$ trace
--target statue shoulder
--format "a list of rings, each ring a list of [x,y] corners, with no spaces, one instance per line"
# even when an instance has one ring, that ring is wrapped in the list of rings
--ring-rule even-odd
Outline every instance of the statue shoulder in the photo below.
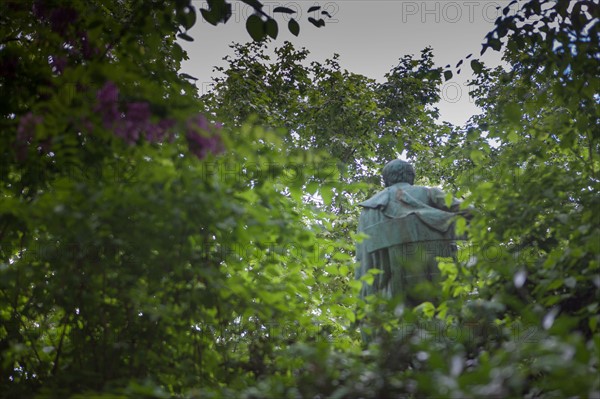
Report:
[[[390,200],[391,187],[389,187],[379,192],[372,197],[367,200],[360,203],[358,205],[364,208],[370,208],[374,209],[379,208],[385,208],[388,204]]]

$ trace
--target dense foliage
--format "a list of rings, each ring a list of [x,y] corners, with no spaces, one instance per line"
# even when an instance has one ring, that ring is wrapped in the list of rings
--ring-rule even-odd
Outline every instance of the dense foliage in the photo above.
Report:
[[[403,397],[598,397],[600,257],[599,180],[598,6],[592,2],[530,1],[500,18],[483,47],[504,51],[506,68],[488,69],[478,59],[470,62],[477,75],[471,86],[482,111],[464,129],[438,123],[436,104],[444,70],[434,67],[432,49],[424,49],[420,57],[403,56],[381,84],[343,69],[338,58],[307,64],[309,52],[284,42],[276,51],[277,60],[268,60],[265,43],[236,45],[212,92],[200,99],[188,75],[178,73],[185,54],[176,42],[196,21],[190,1],[115,1],[5,2],[0,6],[0,177],[0,397],[301,397],[362,398]],[[395,301],[356,297],[362,282],[352,280],[357,202],[379,189],[378,166],[403,153],[415,162],[422,183],[441,185],[478,209],[468,227],[462,219],[456,228],[468,233],[457,260],[441,259],[443,302],[410,309]],[[252,38],[274,37],[270,17],[259,13],[262,31],[248,21]],[[212,1],[202,16],[226,22],[227,2]],[[369,346],[361,342],[359,329],[374,331],[376,338]]]

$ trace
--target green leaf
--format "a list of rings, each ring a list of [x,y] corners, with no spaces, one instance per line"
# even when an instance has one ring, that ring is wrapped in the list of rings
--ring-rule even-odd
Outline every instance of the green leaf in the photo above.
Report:
[[[349,286],[353,289],[357,291],[361,289],[362,287],[362,282],[358,280],[353,280],[349,282]]]
[[[262,41],[266,35],[265,29],[265,25],[263,21],[258,15],[252,15],[247,18],[246,24],[246,28],[251,37],[256,41]]]
[[[182,39],[191,42],[195,40],[190,36],[185,33],[179,33],[177,36]]]
[[[321,19],[317,20],[309,16],[308,21],[311,23],[315,26],[319,28],[326,25],[323,19]]]
[[[204,19],[211,24],[216,26],[217,25],[219,21],[219,17],[217,13],[211,10],[203,9],[201,9],[201,14]]]
[[[520,105],[516,103],[511,103],[507,104],[504,110],[504,115],[510,122],[515,123],[520,122],[522,113]]]
[[[423,302],[415,308],[415,311],[418,311],[423,312],[424,315],[430,318],[434,317],[435,311],[435,306],[430,302]]]
[[[451,194],[453,193],[447,193],[444,199],[446,207],[450,208],[453,202],[454,198],[455,197]]]
[[[472,70],[476,73],[480,73],[483,69],[483,65],[479,60],[475,59],[472,59],[470,63]]]
[[[478,149],[475,149],[470,152],[470,158],[475,164],[479,164],[482,162],[481,161],[485,159],[485,155],[482,151]]]
[[[300,27],[298,23],[295,19],[292,18],[288,23],[288,28],[291,33],[295,36],[298,36],[300,29]]]
[[[198,80],[198,78],[196,78],[186,73],[182,73],[178,75],[181,77],[187,79],[194,80]]]
[[[453,74],[450,70],[446,70],[445,72],[444,70],[444,77],[446,81],[450,80],[453,76]]]
[[[321,197],[323,198],[324,202],[326,205],[330,205],[332,201],[333,195],[333,191],[330,189],[324,189],[320,191]]]
[[[500,40],[496,38],[490,38],[488,41],[489,46],[496,51],[500,51],[502,44]]]
[[[286,7],[278,6],[273,9],[273,12],[279,12],[281,13],[292,14],[297,12],[291,9]]]
[[[516,131],[514,130],[510,130],[507,136],[507,137],[510,142],[514,142],[513,143],[518,141],[519,137]]]
[[[308,182],[307,188],[308,189],[306,189],[309,194],[314,194],[318,191],[319,187],[319,183],[314,181],[309,183]]]
[[[193,7],[186,7],[185,9],[187,12],[181,9],[178,10],[177,15],[177,19],[180,24],[187,30],[188,30],[192,28],[196,22],[196,13]]]
[[[359,279],[362,281],[363,281],[369,285],[373,284],[374,280],[374,275],[370,273],[364,275]]]
[[[274,39],[276,39],[278,35],[278,25],[276,21],[274,19],[270,18],[265,23],[265,30],[267,35]]]

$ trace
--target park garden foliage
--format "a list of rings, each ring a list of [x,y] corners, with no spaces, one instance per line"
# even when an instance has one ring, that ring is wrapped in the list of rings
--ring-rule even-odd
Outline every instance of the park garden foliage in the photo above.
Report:
[[[484,40],[483,51],[502,51],[506,66],[488,69],[476,56],[457,54],[475,73],[471,91],[482,111],[462,127],[440,122],[436,107],[444,79],[450,79],[457,68],[435,68],[433,49],[402,57],[381,83],[344,69],[338,56],[308,63],[309,50],[278,42],[273,56],[266,50],[277,36],[278,16],[267,15],[258,1],[244,1],[256,10],[246,25],[253,42],[234,45],[210,92],[200,97],[191,76],[179,72],[186,55],[176,40],[193,40],[187,32],[200,17],[212,23],[226,22],[231,2],[214,0],[199,12],[191,1],[75,1],[4,1],[0,11],[0,398],[55,397],[242,398],[599,397],[600,171],[598,5],[593,2],[544,1],[512,2]],[[394,300],[357,297],[361,284],[372,282],[373,275],[354,281],[357,203],[380,189],[380,166],[403,152],[415,163],[420,184],[438,185],[477,209],[469,223],[459,218],[456,228],[469,239],[460,243],[458,260],[440,259],[442,301],[411,309]],[[366,344],[359,331],[372,331],[375,338]],[[287,24],[296,35],[303,21]]]

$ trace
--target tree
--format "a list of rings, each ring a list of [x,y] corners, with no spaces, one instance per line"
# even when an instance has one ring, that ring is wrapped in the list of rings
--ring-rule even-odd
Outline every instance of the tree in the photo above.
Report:
[[[190,2],[72,2],[68,5],[37,2],[4,2],[0,20],[0,72],[2,131],[0,142],[0,239],[0,338],[2,397],[56,396],[237,397],[528,396],[595,396],[600,389],[596,378],[598,361],[598,207],[597,61],[598,57],[597,6],[591,2],[533,1],[499,19],[484,48],[505,49],[509,70],[489,70],[477,60],[470,64],[479,75],[473,86],[483,111],[465,130],[436,126],[433,107],[442,70],[431,69],[431,53],[425,50],[419,60],[405,56],[382,85],[341,69],[336,59],[303,67],[308,52],[283,45],[276,65],[268,65],[259,45],[234,47],[238,53],[211,98],[199,99],[187,76],[177,73],[184,54],[173,40],[194,25]],[[347,279],[352,269],[351,194],[342,194],[349,180],[371,176],[348,167],[358,158],[368,164],[393,141],[401,139],[437,183],[452,183],[479,211],[469,225],[456,223],[472,237],[456,262],[441,260],[443,302],[437,308],[427,302],[409,310],[397,301],[357,301],[358,282]],[[382,331],[374,345],[360,347],[355,320]],[[331,213],[305,195],[332,193]],[[246,76],[259,77],[264,86],[247,83]],[[427,165],[436,156],[444,156],[439,165]],[[352,196],[373,188],[362,184]],[[392,146],[384,156],[394,156],[399,148]],[[405,124],[417,125],[422,131],[411,131]],[[341,143],[330,152],[328,143]],[[327,160],[334,154],[336,169]]]
[[[597,6],[589,1],[581,3],[529,1],[515,13],[507,9],[487,38],[483,50],[506,48],[505,59],[510,65],[508,70],[489,71],[479,60],[471,61],[472,69],[480,75],[473,83],[474,93],[485,113],[474,118],[464,130],[452,130],[439,149],[443,172],[469,201],[481,209],[469,228],[471,239],[462,251],[460,264],[441,262],[440,267],[447,277],[443,287],[448,299],[437,309],[425,304],[420,309],[432,318],[433,336],[426,340],[418,334],[421,344],[416,344],[400,333],[380,341],[381,351],[371,347],[369,360],[349,354],[345,357],[325,349],[304,348],[308,365],[299,385],[313,387],[302,391],[304,395],[339,395],[366,397],[383,394],[492,395],[508,396],[533,395],[594,395],[599,388],[596,380],[598,347],[597,284],[598,262],[596,196],[598,182],[597,87],[596,65],[598,57]],[[388,321],[379,308],[379,321],[369,309],[358,315],[391,328],[398,327],[396,304],[392,302]],[[441,325],[441,332],[452,328],[467,335],[450,340],[439,339],[435,332]],[[310,378],[310,365],[319,365],[322,378]],[[451,382],[432,389],[428,383],[434,380]],[[414,323],[411,314],[405,310],[402,323]],[[355,381],[370,381],[372,389],[366,389]],[[402,353],[406,358],[386,356],[386,353]],[[343,361],[345,373],[339,373]],[[568,383],[562,376],[569,374]]]
[[[286,139],[293,146],[303,148],[326,148],[334,158],[349,169],[350,176],[359,178],[363,167],[374,168],[405,150],[410,157],[432,144],[434,140],[448,130],[436,126],[437,110],[433,106],[439,99],[439,87],[441,83],[441,69],[433,67],[433,56],[431,48],[423,49],[420,60],[407,55],[386,75],[387,81],[382,84],[342,69],[337,55],[323,64],[315,61],[306,66],[309,50],[296,50],[289,41],[275,51],[277,59],[272,62],[265,52],[268,45],[264,42],[254,42],[243,45],[233,45],[234,57],[227,56],[228,68],[216,68],[225,76],[215,78],[213,90],[204,97],[209,109],[216,110],[218,119],[238,124],[254,114],[257,122],[270,126],[285,127],[291,133]]]
[[[213,110],[215,118],[230,126],[236,126],[251,118],[260,125],[286,129],[288,134],[283,137],[287,145],[305,151],[323,150],[328,154],[328,164],[314,180],[298,180],[299,186],[289,188],[303,203],[312,203],[318,209],[327,209],[337,214],[326,236],[346,240],[356,231],[358,215],[356,203],[378,188],[363,184],[369,181],[379,187],[381,166],[404,152],[416,160],[420,173],[433,177],[433,171],[439,172],[440,168],[433,157],[450,127],[436,125],[437,110],[432,105],[439,100],[439,88],[441,84],[441,70],[433,67],[433,55],[431,49],[423,49],[420,59],[405,55],[391,71],[383,84],[343,69],[337,55],[323,63],[315,61],[308,63],[310,52],[305,49],[296,50],[289,41],[274,50],[277,59],[271,60],[266,53],[268,42],[251,43],[232,45],[233,55],[226,57],[228,67],[216,69],[222,75],[214,79],[213,89],[203,97],[208,110]],[[349,280],[353,279],[353,270],[348,270],[341,286],[345,290]],[[332,295],[339,286],[335,284],[330,289]],[[341,174],[340,179],[334,178],[339,170]]]
[[[598,118],[596,89],[599,80],[594,71],[597,58],[597,23],[588,24],[595,8],[593,4],[584,2],[573,7],[561,2],[554,4],[533,2],[524,7],[525,15],[538,15],[542,25],[538,30],[526,23],[517,29],[511,17],[499,23],[499,29],[531,31],[524,39],[514,34],[509,38],[504,58],[511,66],[510,70],[480,70],[478,100],[485,113],[474,121],[472,136],[480,135],[484,132],[498,144],[493,158],[486,158],[489,146],[483,145],[471,152],[470,158],[477,165],[468,187],[491,209],[486,218],[491,224],[490,232],[480,228],[481,239],[514,248],[513,253],[528,252],[532,257],[527,256],[504,270],[527,278],[527,285],[517,284],[519,300],[515,304],[532,301],[544,307],[536,311],[555,309],[579,320],[578,330],[588,337],[597,332],[595,310],[585,308],[595,301],[596,285],[593,281],[597,268],[596,262],[597,250],[592,237],[598,233],[593,209],[598,205],[593,192],[598,183],[598,164],[599,136],[595,127]],[[496,179],[487,182],[481,170],[494,167]],[[516,51],[522,40],[528,44],[529,51]],[[487,274],[491,264],[478,269]],[[507,194],[501,197],[495,195],[500,188]],[[474,185],[482,185],[475,191]]]
[[[281,192],[294,165],[310,163],[319,168],[322,162],[318,153],[287,150],[275,132],[247,125],[230,132],[197,112],[202,106],[186,76],[177,73],[184,54],[175,42],[176,31],[190,26],[184,3],[110,2],[74,2],[67,5],[35,2],[2,4],[2,92],[2,136],[0,232],[1,237],[0,340],[2,397],[67,396],[90,391],[147,395],[182,393],[194,387],[242,386],[273,369],[272,351],[302,336],[316,338],[336,329],[344,308],[320,296],[313,269],[327,266],[341,244],[316,236],[320,228],[304,220],[304,212]],[[267,172],[255,175],[246,165],[270,165]],[[336,256],[335,264],[344,265],[350,258]],[[318,305],[323,317],[312,311]]]

